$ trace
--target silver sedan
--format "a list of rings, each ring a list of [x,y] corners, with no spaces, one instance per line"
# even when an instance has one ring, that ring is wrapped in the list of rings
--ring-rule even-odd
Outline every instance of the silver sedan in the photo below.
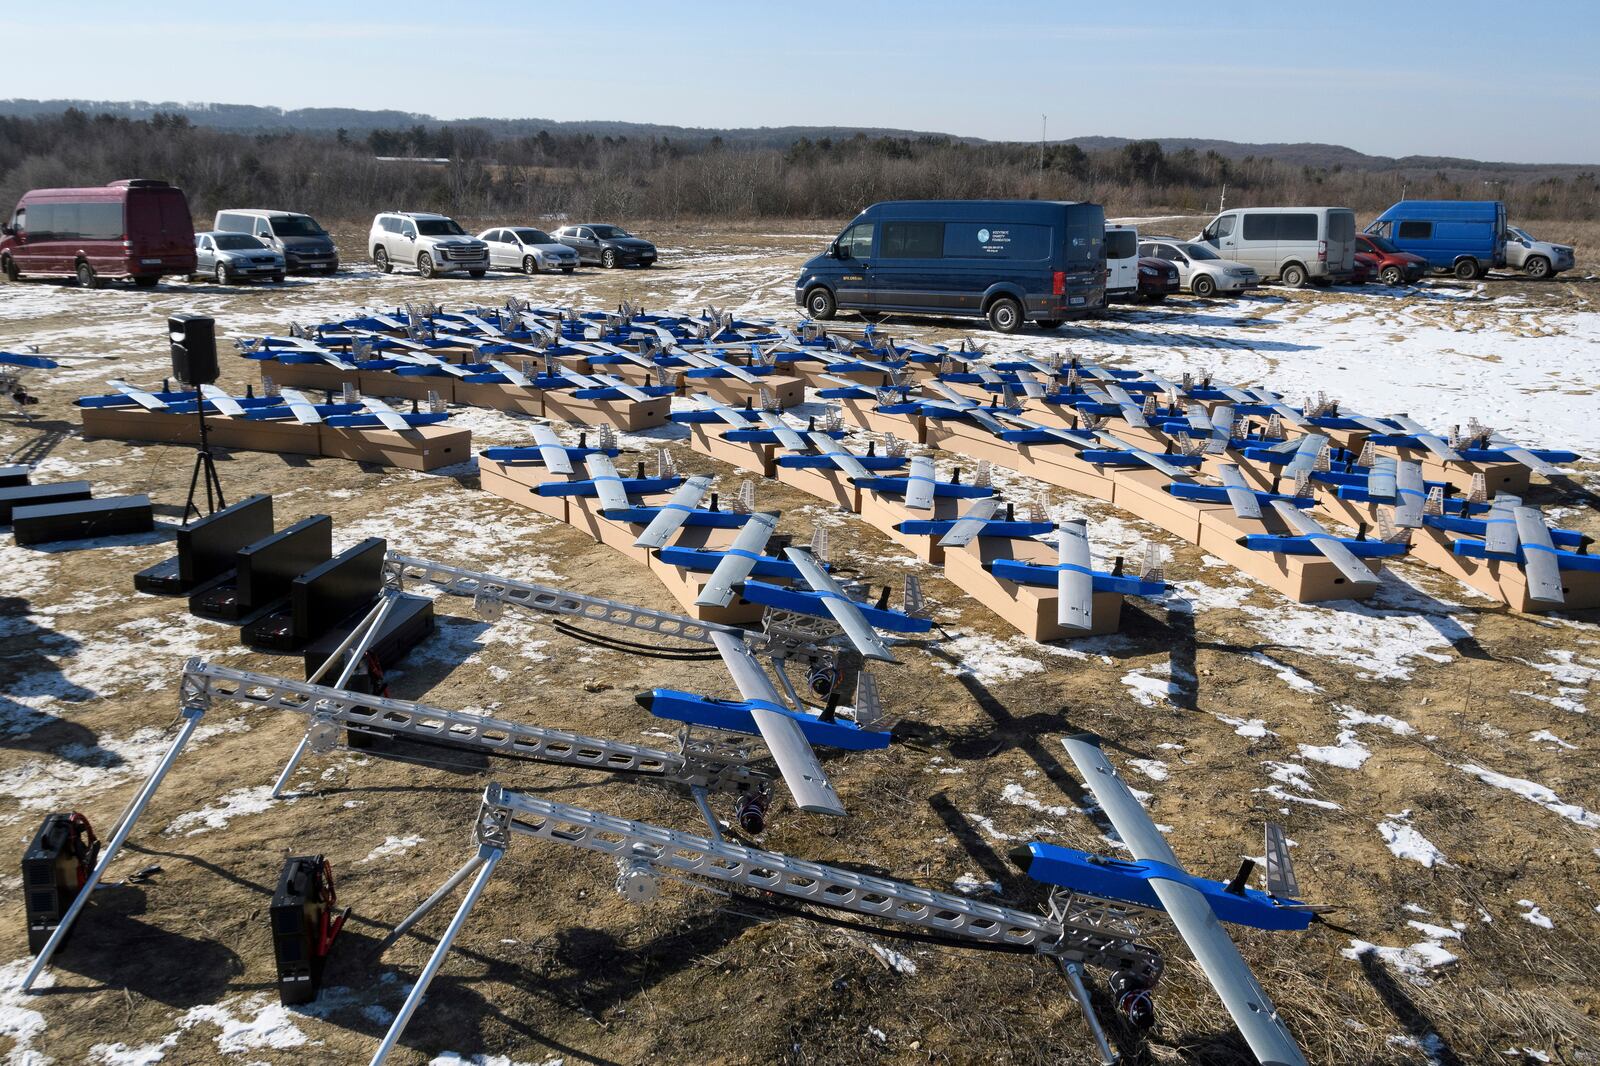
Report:
[[[252,235],[232,232],[200,232],[196,236],[196,276],[212,276],[220,285],[256,279],[267,279],[281,283],[285,280],[286,268],[284,256]]]
[[[491,268],[519,270],[528,274],[559,270],[570,275],[579,265],[578,253],[541,230],[528,227],[488,229],[477,236],[488,245]]]

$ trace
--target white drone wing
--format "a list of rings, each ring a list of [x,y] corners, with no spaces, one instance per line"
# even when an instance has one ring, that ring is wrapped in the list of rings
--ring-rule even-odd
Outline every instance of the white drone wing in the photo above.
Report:
[[[1314,426],[1302,414],[1281,401],[1280,397],[1264,388],[1257,388],[1252,391],[1256,402],[1265,405],[1283,421],[1304,431],[1310,431]]]
[[[1512,495],[1498,495],[1491,502],[1490,510],[1485,519],[1485,546],[1488,551],[1503,554],[1513,554],[1517,551],[1520,538],[1520,531],[1514,513],[1522,504],[1520,497]]]
[[[908,510],[930,510],[934,507],[935,469],[933,459],[928,456],[917,456],[912,459],[907,477],[907,490],[903,500]]]
[[[701,408],[715,413],[724,423],[734,428],[749,428],[750,422],[739,412],[734,410],[706,393],[696,393],[692,397]]]
[[[401,415],[382,400],[372,397],[364,397],[363,401],[370,413],[374,415],[384,427],[397,432],[409,432],[412,428]]]
[[[1144,416],[1142,407],[1121,385],[1109,383],[1105,387],[1105,393],[1121,410],[1124,418],[1132,428],[1148,428],[1148,421]]]
[[[689,514],[709,490],[712,479],[706,476],[692,476],[684,482],[641,533],[634,543],[634,547],[660,548],[684,524]]]
[[[996,512],[999,506],[999,500],[996,496],[976,497],[969,507],[951,527],[949,531],[937,542],[939,546],[947,548],[964,546],[979,534]]]
[[[510,383],[524,388],[532,387],[532,381],[523,373],[517,370],[504,361],[496,360],[490,360],[489,365],[504,376]]]
[[[603,386],[615,389],[628,399],[638,402],[648,401],[651,397],[639,388],[630,384],[618,376],[609,374],[594,374],[593,378]]]
[[[130,385],[119,379],[114,379],[107,382],[117,391],[133,400],[140,406],[153,411],[165,410],[168,406],[163,400],[146,391]]]
[[[789,451],[804,452],[807,447],[806,440],[802,435],[787,424],[778,412],[763,410],[761,414],[762,421],[776,436],[780,445]]]
[[[570,455],[554,430],[548,426],[536,425],[532,430],[535,446],[539,449],[541,460],[546,468],[553,474],[569,475],[574,472]]]
[[[729,632],[713,631],[712,638],[734,682],[744,699],[752,702],[751,715],[797,805],[807,812],[843,816],[845,811],[836,791],[829,781],[798,722],[788,715],[761,705],[783,706],[782,699],[743,640]]]
[[[1166,461],[1162,456],[1144,449],[1137,448],[1106,431],[1095,431],[1095,435],[1098,440],[1114,449],[1130,452],[1137,460],[1166,475],[1174,478],[1187,476],[1182,469]]]
[[[1190,885],[1158,877],[1148,881],[1176,929],[1186,942],[1256,1058],[1268,1066],[1305,1066],[1305,1059],[1265,990],[1261,987],[1204,896]],[[1181,869],[1182,865],[1150,818],[1109,763],[1094,738],[1080,735],[1063,740],[1069,755],[1110,822],[1136,859],[1160,862]]]
[[[811,432],[806,435],[819,453],[827,456],[846,477],[852,480],[871,478],[871,473],[856,458],[838,444],[836,440],[822,432]]]
[[[1488,441],[1489,445],[1502,451],[1511,459],[1528,467],[1531,471],[1547,478],[1559,476],[1561,472],[1558,467],[1538,457],[1530,451],[1515,444],[1500,434],[1491,434]]]
[[[218,410],[231,417],[243,417],[245,413],[244,408],[232,397],[219,387],[212,384],[204,384],[200,386],[202,395]]]
[[[890,662],[898,662],[880,640],[855,603],[809,553],[799,548],[791,547],[786,549],[786,556],[801,572],[803,578],[814,591],[821,593],[824,607],[845,632],[860,654],[867,658]]]
[[[1014,415],[1004,412],[999,412],[996,417],[1006,423],[1026,430],[1044,433],[1056,440],[1080,449],[1087,447],[1090,442],[1070,431],[1056,427],[1045,425],[1019,415]]]
[[[1394,483],[1395,513],[1394,518],[1397,527],[1413,528],[1422,526],[1423,507],[1427,496],[1420,464],[1410,461],[1395,462]]]
[[[1422,446],[1438,458],[1445,461],[1463,462],[1463,457],[1438,436],[1430,433],[1419,423],[1404,414],[1398,414],[1390,417],[1405,433],[1415,437]]]
[[[627,509],[630,505],[627,493],[622,485],[620,476],[610,458],[603,453],[595,452],[584,457],[585,464],[596,489],[601,511]]]
[[[1059,563],[1057,588],[1058,592],[1058,624],[1070,629],[1087,630],[1092,627],[1093,578],[1091,572],[1091,556],[1087,536],[1087,522],[1081,518],[1061,523],[1058,539]]]
[[[1315,467],[1318,459],[1329,442],[1327,437],[1319,433],[1313,433],[1302,437],[1293,456],[1285,466],[1285,471],[1288,475],[1297,477],[1303,473],[1310,473]]]
[[[1273,508],[1295,534],[1307,537],[1314,548],[1336,567],[1352,584],[1365,585],[1377,585],[1379,580],[1346,546],[1330,534],[1315,520],[1288,502],[1281,500],[1272,500]]]
[[[303,424],[316,424],[322,421],[321,415],[316,409],[315,405],[297,390],[286,388],[279,388],[280,395],[296,419]]]
[[[1563,604],[1564,599],[1558,561],[1548,528],[1538,508],[1518,506],[1514,512],[1516,528],[1521,542],[1524,564],[1530,599],[1544,603]]]
[[[704,367],[719,369],[735,379],[748,384],[757,385],[761,383],[760,377],[739,366],[728,362],[719,356],[707,351],[685,353],[683,357],[690,361]]]
[[[1238,517],[1258,519],[1262,517],[1259,501],[1254,492],[1246,483],[1236,464],[1225,464],[1220,467],[1220,478],[1230,504]]]
[[[1193,435],[1204,436],[1213,436],[1217,428],[1202,405],[1192,404],[1187,408],[1186,419]]]
[[[1384,456],[1376,456],[1367,480],[1367,491],[1369,495],[1381,500],[1395,500],[1398,505],[1398,470],[1395,458]]]
[[[726,607],[732,598],[734,585],[744,580],[750,573],[777,525],[778,515],[759,511],[751,515],[750,519],[742,526],[733,543],[713,571],[696,602],[700,606]]]

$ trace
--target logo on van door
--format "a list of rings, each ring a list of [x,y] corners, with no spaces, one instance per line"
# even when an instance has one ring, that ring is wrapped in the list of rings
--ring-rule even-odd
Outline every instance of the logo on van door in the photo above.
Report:
[[[985,228],[980,228],[977,233],[977,238],[980,243],[987,243],[990,239],[990,231]]]

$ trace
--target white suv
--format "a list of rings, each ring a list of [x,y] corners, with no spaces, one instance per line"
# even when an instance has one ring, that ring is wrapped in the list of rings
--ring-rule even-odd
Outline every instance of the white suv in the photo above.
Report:
[[[465,271],[473,277],[484,277],[489,267],[489,253],[486,243],[467,234],[459,224],[447,216],[420,212],[387,212],[376,215],[369,233],[368,245],[373,261],[381,272],[389,273],[397,266],[413,266],[426,279],[442,273]]]

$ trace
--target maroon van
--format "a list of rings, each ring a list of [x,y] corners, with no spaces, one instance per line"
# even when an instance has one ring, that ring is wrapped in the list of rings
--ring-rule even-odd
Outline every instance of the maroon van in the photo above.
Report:
[[[161,180],[125,179],[100,187],[32,190],[23,195],[9,221],[0,228],[0,271],[12,282],[26,276],[75,276],[82,287],[94,288],[107,278],[130,278],[141,287],[154,286],[162,275],[190,275],[196,267],[195,236],[187,201],[182,191]]]

